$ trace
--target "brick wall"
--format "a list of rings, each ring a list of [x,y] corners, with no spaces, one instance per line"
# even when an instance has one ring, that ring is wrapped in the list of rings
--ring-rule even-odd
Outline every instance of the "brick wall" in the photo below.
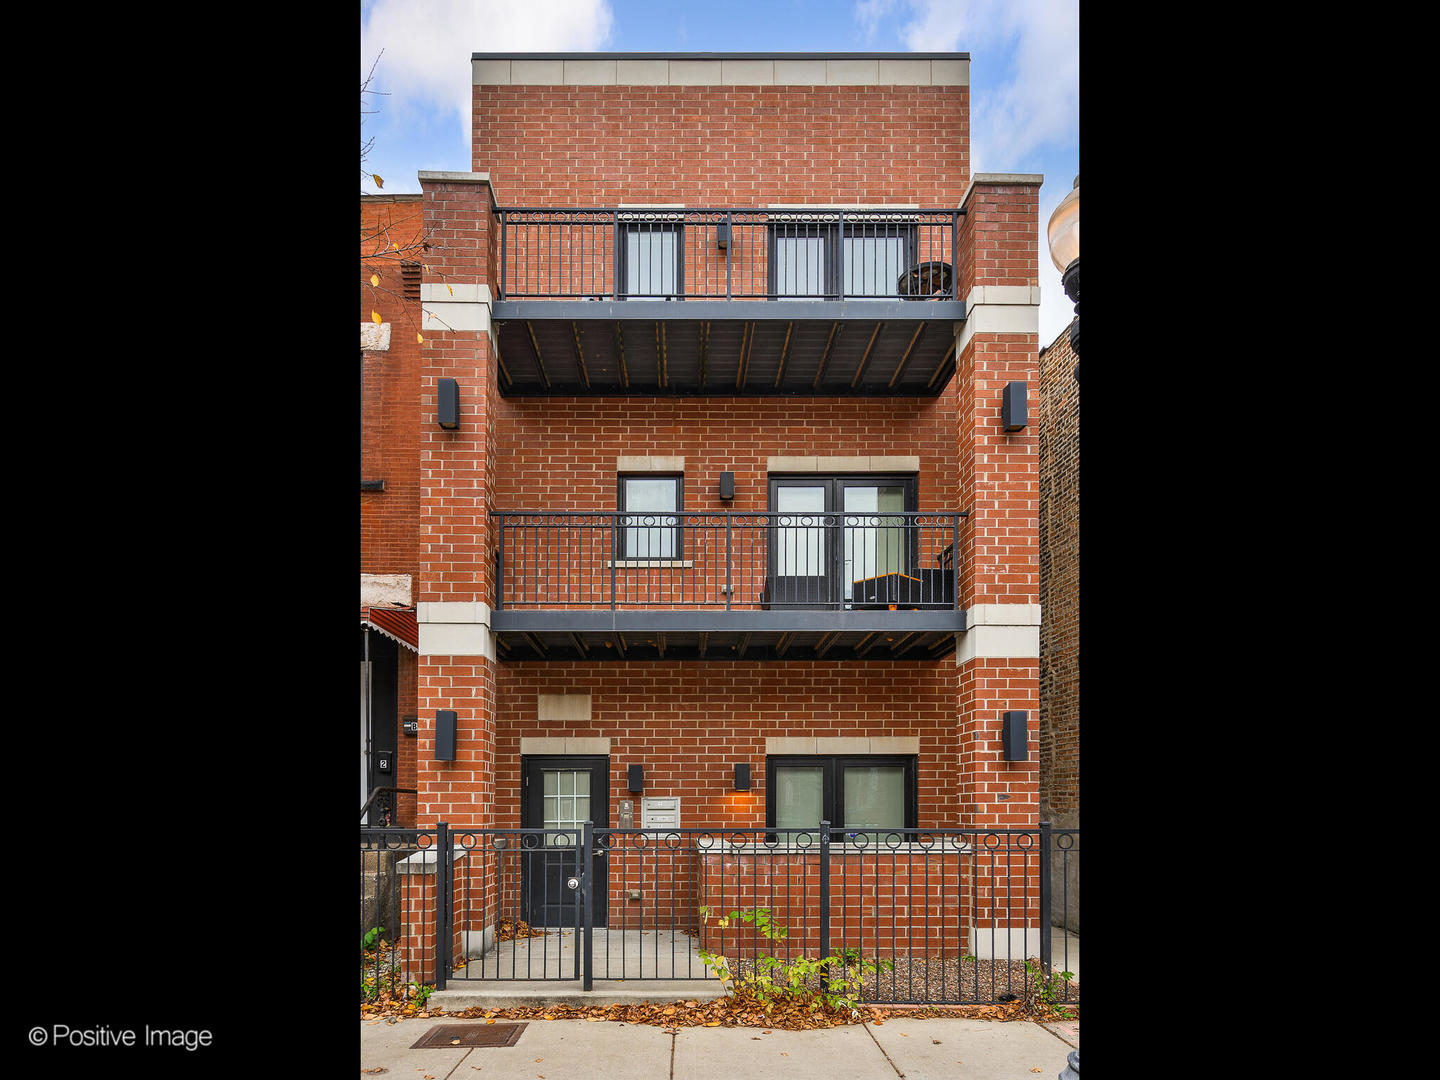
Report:
[[[1036,419],[1039,430],[1039,538],[1040,593],[1045,615],[1041,630],[1039,755],[1041,814],[1071,814],[1079,810],[1079,383],[1072,374],[1078,359],[1070,346],[1068,325],[1039,357],[1040,388]]]
[[[379,257],[374,250],[395,242],[406,248],[421,235],[421,204],[418,196],[364,196],[361,200],[362,259],[361,323],[371,323],[371,311],[378,312],[391,329],[389,349],[362,352],[361,477],[385,480],[384,492],[361,492],[361,573],[402,574],[416,575],[418,568],[419,459],[416,450],[419,436],[420,306],[418,300],[405,302],[400,255]],[[372,273],[381,279],[378,287],[368,284]],[[420,253],[407,253],[403,259],[419,261]]]
[[[647,201],[715,206],[824,201],[843,203],[895,202],[940,207],[957,205],[969,178],[969,89],[962,86],[532,86],[474,86],[472,124],[473,170],[489,172],[504,205],[604,206]]]

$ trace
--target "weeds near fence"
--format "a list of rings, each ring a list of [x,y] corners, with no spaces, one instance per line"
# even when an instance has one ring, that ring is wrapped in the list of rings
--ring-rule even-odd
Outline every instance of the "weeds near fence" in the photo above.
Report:
[[[1053,1016],[1073,1020],[1075,1013],[1061,1003],[1062,996],[1068,999],[1070,981],[1074,978],[1073,972],[1065,971],[1045,976],[1041,965],[1032,958],[1025,961],[1027,980],[1025,1002],[1030,1012],[1043,1016]]]
[[[783,959],[772,954],[757,958],[754,969],[742,978],[736,976],[724,954],[698,949],[698,957],[725,985],[729,996],[755,999],[769,1013],[776,1007],[802,1007],[813,1011],[822,1009],[853,1016],[858,1015],[858,1000],[866,977],[894,968],[892,961],[863,959],[858,949],[844,948],[837,954],[822,958],[803,955]],[[775,920],[769,908],[736,909],[717,918],[717,926],[722,929],[738,923],[750,924],[768,941],[777,942],[788,937],[788,928]],[[701,906],[702,920],[712,916],[711,909]]]

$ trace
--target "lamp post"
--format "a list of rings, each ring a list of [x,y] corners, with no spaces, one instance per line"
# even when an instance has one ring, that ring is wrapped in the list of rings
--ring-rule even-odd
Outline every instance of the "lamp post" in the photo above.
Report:
[[[1062,286],[1066,294],[1075,304],[1075,319],[1071,327],[1069,337],[1072,351],[1079,357],[1078,338],[1080,226],[1079,221],[1079,178],[1077,174],[1072,189],[1057,206],[1048,223],[1047,236],[1051,257],[1056,269],[1062,272]],[[1079,377],[1079,362],[1073,371],[1077,382]]]

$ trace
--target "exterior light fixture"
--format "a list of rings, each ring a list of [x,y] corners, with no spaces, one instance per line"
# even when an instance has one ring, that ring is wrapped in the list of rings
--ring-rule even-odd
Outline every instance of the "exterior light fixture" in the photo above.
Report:
[[[749,791],[751,787],[750,763],[736,763],[734,767],[734,791]]]
[[[1008,433],[1024,429],[1027,424],[1027,406],[1026,383],[1022,380],[1008,381],[1003,391],[1002,404],[1002,429]]]
[[[1002,733],[1003,760],[1012,761],[1027,761],[1027,740],[1028,736],[1027,711],[1020,711],[1006,711],[1003,716]]]
[[[1053,212],[1047,227],[1048,243],[1053,263],[1062,274],[1062,286],[1066,294],[1075,304],[1075,319],[1070,329],[1069,340],[1074,354],[1079,355],[1078,337],[1080,225],[1079,200],[1079,178],[1077,174],[1071,192],[1064,197]],[[1077,382],[1079,377],[1078,361],[1074,373]]]
[[[731,231],[729,223],[718,223],[716,226],[716,243],[718,248],[723,250],[728,248],[730,241],[730,233]]]
[[[628,790],[633,793],[643,791],[643,767],[638,764],[633,764],[628,767]]]
[[[437,710],[435,724],[434,761],[455,761],[458,736],[457,713],[453,710]]]
[[[734,473],[730,471],[720,473],[719,490],[719,498],[723,500],[732,499],[735,493],[735,486]]]
[[[459,416],[458,383],[454,378],[442,377],[437,381],[437,423],[443,429],[452,430],[458,428]]]

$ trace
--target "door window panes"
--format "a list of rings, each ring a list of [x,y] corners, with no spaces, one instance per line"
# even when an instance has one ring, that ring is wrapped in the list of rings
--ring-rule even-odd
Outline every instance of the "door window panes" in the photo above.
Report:
[[[898,235],[847,235],[842,240],[844,285],[845,296],[891,296],[897,294],[899,278],[905,268],[906,238]]]
[[[590,820],[590,774],[588,770],[543,770],[544,795],[542,827],[548,830],[557,829],[572,830],[569,836],[555,834],[547,835],[547,843],[552,846],[577,847],[585,820]]]
[[[887,574],[904,572],[906,564],[905,528],[903,517],[886,518],[887,513],[903,513],[906,508],[906,492],[902,486],[846,486],[843,492],[844,510],[847,516],[844,522],[845,599],[851,599],[855,582]]]
[[[825,558],[826,548],[825,507],[826,489],[822,487],[783,486],[777,489],[775,501],[776,510],[782,515],[777,533],[777,572],[780,577],[822,576],[826,573]]]
[[[827,239],[823,236],[779,236],[775,239],[775,290],[780,298],[815,297],[822,296],[827,292],[826,273]]]

